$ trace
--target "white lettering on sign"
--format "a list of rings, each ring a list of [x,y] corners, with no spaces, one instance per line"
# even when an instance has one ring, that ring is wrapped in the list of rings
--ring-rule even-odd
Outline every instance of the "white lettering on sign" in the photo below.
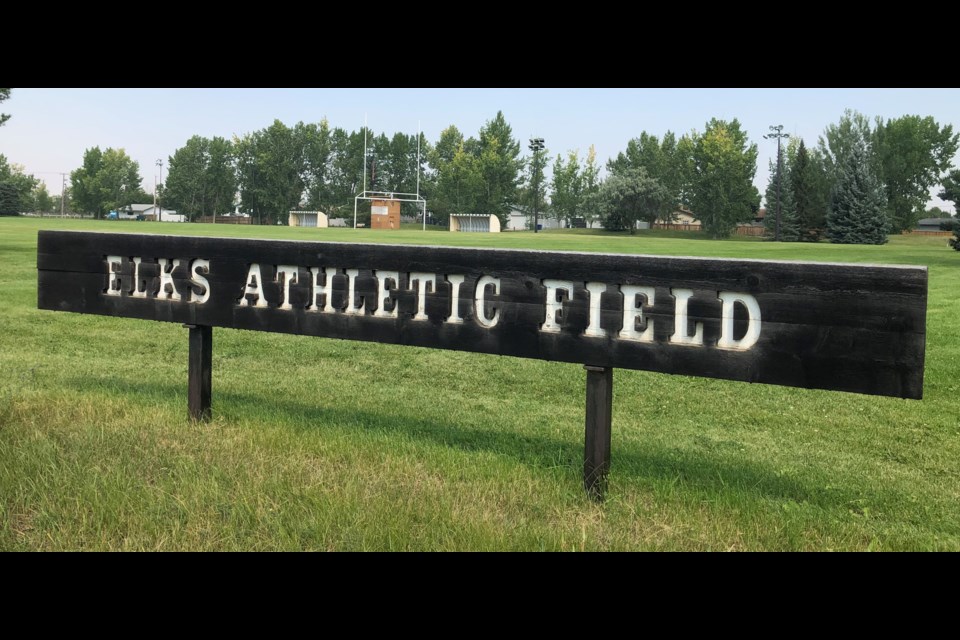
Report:
[[[753,346],[759,339],[761,328],[761,314],[759,305],[754,297],[748,294],[731,292],[720,292],[718,296],[722,302],[721,321],[721,334],[716,347],[740,350],[746,350]],[[748,327],[744,337],[739,340],[733,339],[734,308],[735,303],[740,303],[746,308],[748,315]]]
[[[623,309],[622,328],[618,335],[622,339],[643,342],[654,342],[654,320],[647,318],[644,327],[643,307],[651,307],[655,302],[655,289],[651,287],[632,285],[621,285],[620,289],[623,295]]]
[[[578,329],[584,337],[650,343],[655,342],[654,319],[648,316],[655,303],[655,287],[632,284],[616,284],[597,281],[577,282],[555,279],[543,279],[544,295],[543,303],[544,319],[538,328],[542,333],[557,334],[565,327],[571,330],[564,306],[582,284],[586,297],[586,326]],[[186,302],[203,305],[211,299],[210,260],[203,258],[184,259],[160,258],[156,260],[157,276],[152,289],[141,277],[142,258],[106,255],[107,284],[103,295],[136,298],[154,298],[176,302],[183,300],[176,283],[187,287]],[[400,319],[400,272],[391,270],[372,270],[376,285],[375,303],[368,306],[365,297],[358,294],[357,280],[366,268],[301,267],[310,272],[309,299],[303,310],[318,313],[342,313],[365,318]],[[501,279],[490,275],[480,275],[475,282],[473,312],[465,318],[460,314],[461,293],[468,276],[460,274],[439,275],[427,272],[408,272],[406,290],[415,294],[415,302],[410,319],[420,322],[430,321],[426,311],[427,295],[438,295],[437,284],[440,277],[450,285],[449,306],[444,324],[463,324],[469,321],[488,329],[497,326],[503,315],[503,302],[489,303],[488,296],[501,296]],[[744,352],[756,345],[761,336],[762,320],[760,304],[752,294],[733,291],[716,291],[717,299],[721,304],[717,348]],[[671,345],[704,346],[704,318],[694,322],[692,335],[689,304],[695,292],[688,288],[671,288],[670,293],[674,299],[674,330],[667,340]],[[238,305],[269,309],[260,263],[250,263]],[[307,285],[300,282],[300,267],[295,265],[276,265],[273,276],[279,290],[278,310],[292,312],[291,288]],[[619,327],[610,326],[614,316],[605,320],[601,303],[604,295],[614,295],[618,292],[623,296]],[[332,305],[334,276],[346,277],[345,301],[338,307]],[[736,305],[745,309],[747,320],[744,336],[736,338],[734,332]],[[173,276],[183,263],[189,265],[186,278]]]
[[[488,275],[485,275],[478,279],[475,295],[475,308],[477,321],[483,326],[487,328],[492,328],[498,323],[500,316],[500,309],[496,306],[492,318],[487,318],[485,314],[485,299],[487,286],[492,286],[494,291],[494,295],[499,295],[500,291],[500,279],[494,278]]]
[[[390,298],[389,291],[394,290],[398,287],[399,281],[399,273],[395,271],[375,271],[374,274],[376,276],[378,284],[377,291],[377,307],[373,315],[382,318],[398,318],[398,303]],[[392,309],[387,312],[386,307],[387,302],[392,302]]]
[[[307,311],[330,313],[335,312],[332,303],[333,278],[337,273],[338,269],[329,267],[323,270],[313,266],[310,270],[312,277],[312,292],[309,303],[306,307]],[[322,308],[319,307],[318,296],[322,296],[324,300]],[[320,285],[320,276],[322,272],[324,275],[324,284]]]
[[[464,322],[459,313],[460,287],[465,279],[464,275],[454,275],[446,275],[445,278],[451,285],[451,313],[445,322],[456,324],[460,324]]]
[[[146,286],[142,290],[140,286],[142,282],[139,276],[140,265],[142,260],[141,257],[134,257],[130,260],[134,263],[133,278],[133,288],[130,294],[135,297],[146,297],[147,295]],[[145,282],[143,282],[144,286]]]
[[[563,315],[563,301],[570,298],[572,294],[574,286],[572,282],[552,279],[543,279],[542,284],[546,289],[546,313],[545,320],[540,329],[542,332],[555,333],[559,333],[564,320]]]
[[[205,274],[209,274],[209,260],[203,259],[196,259],[191,263],[190,270],[191,277],[189,284],[203,288],[203,292],[199,297],[193,292],[192,287],[189,291],[188,301],[200,304],[206,303],[210,296],[210,287],[209,282],[205,276],[201,273],[201,268]],[[137,295],[135,290],[133,295]]]
[[[363,297],[359,295],[359,302],[356,301],[356,279],[359,274],[359,269],[346,269],[345,273],[348,279],[348,290],[345,311],[346,314],[359,315],[363,314],[365,302]]]
[[[418,298],[417,312],[414,316],[414,320],[427,320],[428,317],[425,311],[426,294],[428,290],[428,284],[430,293],[435,292],[436,280],[436,275],[431,273],[414,272],[409,274],[409,286],[410,290],[414,290],[414,282],[417,282]]]
[[[589,337],[603,337],[607,335],[607,330],[600,328],[601,306],[601,294],[606,291],[607,287],[605,284],[597,282],[587,282],[585,287],[589,295],[589,322],[584,334]]]
[[[688,306],[688,301],[693,295],[693,291],[689,289],[680,288],[676,289],[671,289],[671,293],[675,298],[675,327],[674,334],[669,338],[672,344],[703,346],[703,323],[699,322],[695,323],[695,332],[693,336],[689,335]]]
[[[281,292],[281,300],[280,309],[292,309],[292,305],[289,301],[290,284],[297,284],[298,278],[298,267],[289,265],[280,265],[276,267],[276,281],[282,285]]]
[[[122,262],[121,256],[106,256],[108,279],[108,284],[106,292],[107,295],[117,296],[121,296],[121,274],[120,274]]]
[[[244,290],[239,300],[239,306],[249,306],[248,295],[257,297],[254,306],[260,308],[266,308],[268,305],[262,290],[262,279],[260,267],[258,263],[252,263],[249,268]]]
[[[171,266],[171,261],[165,258],[161,258],[157,261],[160,267],[160,275],[159,288],[156,295],[157,298],[162,299],[166,298],[177,301],[181,299],[181,295],[177,292],[172,275],[173,271],[179,267],[181,261],[178,259],[173,260]]]

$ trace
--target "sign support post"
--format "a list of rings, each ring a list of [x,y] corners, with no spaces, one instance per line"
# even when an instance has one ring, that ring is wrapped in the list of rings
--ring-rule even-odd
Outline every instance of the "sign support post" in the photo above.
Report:
[[[188,413],[192,420],[205,422],[210,420],[211,416],[212,360],[212,327],[204,325],[193,325],[185,324],[184,327],[189,329]]]
[[[606,490],[607,478],[610,466],[612,407],[612,367],[601,367],[585,365],[586,377],[585,445],[583,479],[584,487],[588,495],[596,501],[602,501]]]

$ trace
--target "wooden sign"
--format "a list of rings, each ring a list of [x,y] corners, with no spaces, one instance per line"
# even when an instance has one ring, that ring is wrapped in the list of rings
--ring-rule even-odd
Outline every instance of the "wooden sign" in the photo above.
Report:
[[[581,363],[609,387],[608,372],[615,367],[735,380],[913,398],[922,397],[927,279],[926,268],[703,258],[213,238],[59,231],[40,231],[38,243],[38,304],[39,308],[183,323],[208,332],[196,334],[198,354],[210,348],[209,327],[215,326],[370,341]],[[209,413],[209,381],[205,408]]]

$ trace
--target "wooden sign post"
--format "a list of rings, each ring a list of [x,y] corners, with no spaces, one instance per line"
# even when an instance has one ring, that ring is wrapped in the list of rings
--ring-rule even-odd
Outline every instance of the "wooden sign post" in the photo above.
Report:
[[[38,233],[38,308],[182,323],[189,328],[189,413],[197,421],[210,418],[212,327],[216,326],[448,349],[585,364],[587,383],[584,484],[591,496],[602,497],[610,464],[613,369],[618,367],[753,382],[913,398],[922,398],[927,278],[925,267],[850,265],[846,264],[285,241],[54,231]]]

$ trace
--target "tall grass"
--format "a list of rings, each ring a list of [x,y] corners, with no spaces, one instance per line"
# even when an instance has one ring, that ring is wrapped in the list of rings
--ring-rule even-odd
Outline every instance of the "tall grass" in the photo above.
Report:
[[[781,244],[744,239],[719,242],[649,233],[632,236],[591,232],[468,234],[78,221],[0,218],[0,550],[464,549],[835,550],[960,549],[960,431],[956,401],[960,377],[960,301],[957,296],[959,257],[942,238],[896,237],[881,247]],[[581,490],[585,374],[580,366],[482,355],[224,329],[214,329],[214,420],[204,426],[186,420],[187,331],[177,325],[36,310],[35,233],[41,228],[506,247],[656,254],[922,264],[930,268],[925,398],[913,401],[619,370],[614,373],[613,461],[607,502],[593,504]]]

